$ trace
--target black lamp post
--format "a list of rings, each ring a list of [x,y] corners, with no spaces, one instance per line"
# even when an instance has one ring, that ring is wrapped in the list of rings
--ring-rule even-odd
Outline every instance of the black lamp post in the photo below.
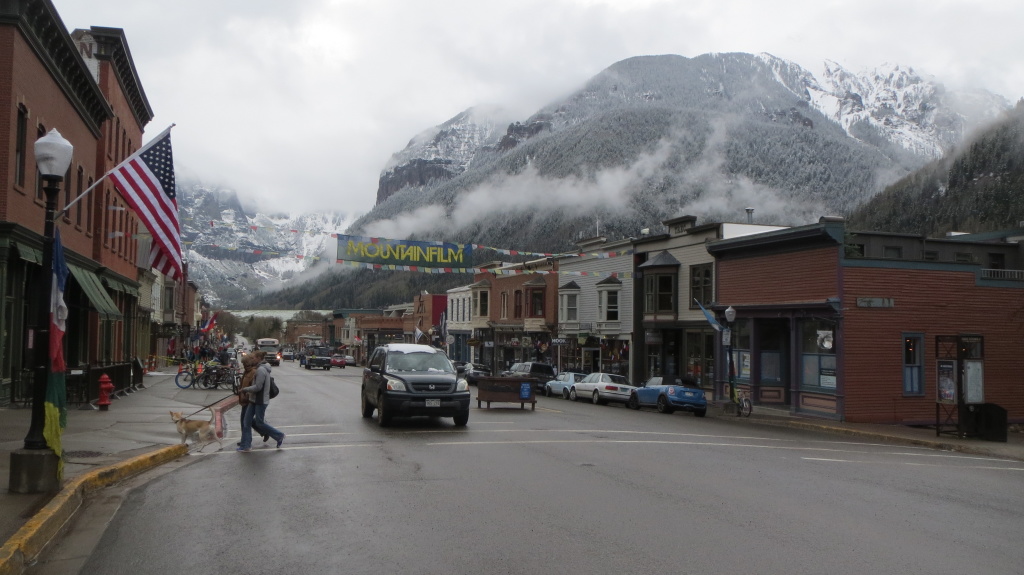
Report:
[[[43,238],[42,261],[37,288],[36,327],[29,332],[28,344],[32,350],[33,376],[32,410],[30,427],[24,441],[24,449],[12,452],[9,490],[18,493],[35,493],[55,490],[58,486],[57,457],[47,445],[43,432],[45,421],[45,405],[50,367],[50,344],[49,339],[50,309],[54,239],[54,224],[57,198],[63,178],[71,162],[74,147],[54,129],[35,142],[34,149],[37,165],[43,182],[42,186],[45,193],[45,217]]]
[[[723,338],[725,340],[727,359],[728,380],[730,389],[730,399],[734,404],[738,404],[738,395],[736,391],[732,349],[732,326],[736,316],[736,311],[731,305],[725,310],[726,328]]]

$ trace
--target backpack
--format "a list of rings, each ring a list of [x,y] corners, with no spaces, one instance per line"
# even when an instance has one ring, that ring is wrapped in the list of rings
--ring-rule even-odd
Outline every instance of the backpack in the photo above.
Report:
[[[276,384],[273,375],[270,378],[270,386],[269,397],[272,399],[276,397],[279,393],[279,389]]]

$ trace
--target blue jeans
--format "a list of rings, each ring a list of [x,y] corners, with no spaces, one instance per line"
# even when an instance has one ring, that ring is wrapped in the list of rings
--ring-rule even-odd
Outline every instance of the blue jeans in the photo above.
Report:
[[[276,441],[283,440],[284,434],[270,425],[265,420],[265,415],[268,405],[266,404],[249,404],[244,406],[243,415],[241,448],[246,449],[251,448],[252,442],[252,429],[256,429],[261,435],[268,435]]]

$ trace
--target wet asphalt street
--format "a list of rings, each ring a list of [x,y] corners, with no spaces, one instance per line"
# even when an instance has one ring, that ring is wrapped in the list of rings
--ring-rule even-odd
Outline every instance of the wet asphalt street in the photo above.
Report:
[[[186,461],[144,475],[120,490],[110,490],[78,518],[69,540],[82,548],[82,559],[36,569],[29,573],[376,573],[459,574],[784,573],[1016,573],[1024,558],[1019,542],[1020,517],[1024,514],[1024,471],[1020,463],[917,448],[863,443],[780,428],[750,428],[725,417],[696,417],[540,398],[535,413],[506,403],[490,410],[473,408],[467,428],[455,428],[450,419],[399,420],[386,430],[359,415],[360,368],[307,371],[287,362],[273,371],[283,393],[269,407],[268,420],[288,435],[283,448],[261,447],[259,437],[251,454],[234,453],[239,409],[229,412],[230,434],[223,450],[189,456]]]

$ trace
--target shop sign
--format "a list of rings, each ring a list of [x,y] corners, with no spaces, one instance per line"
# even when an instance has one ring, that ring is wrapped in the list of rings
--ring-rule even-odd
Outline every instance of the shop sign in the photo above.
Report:
[[[512,347],[517,347],[521,344],[519,338],[510,338],[509,341],[509,345],[514,346]]]
[[[477,346],[481,344],[480,340],[475,338],[472,338],[467,341],[468,346]]]
[[[550,342],[551,345],[567,345],[569,341],[565,338],[552,338]]]

